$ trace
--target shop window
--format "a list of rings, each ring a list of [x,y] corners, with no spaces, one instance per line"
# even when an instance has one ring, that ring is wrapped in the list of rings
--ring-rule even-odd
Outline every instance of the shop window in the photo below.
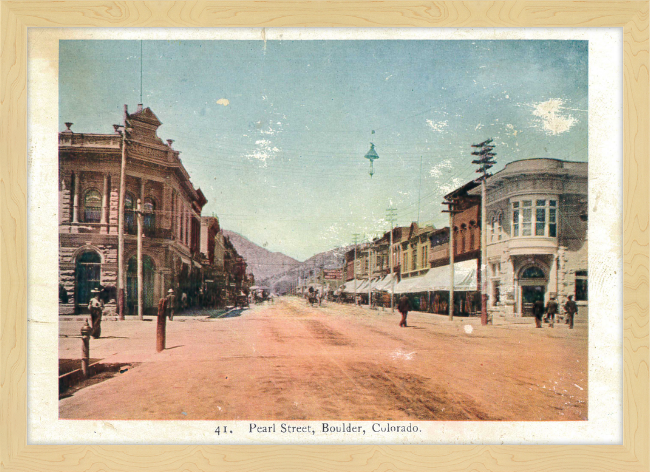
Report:
[[[588,301],[588,282],[587,271],[576,271],[575,278],[575,301]]]
[[[100,192],[94,189],[87,191],[84,197],[84,222],[93,223],[97,223],[101,221],[102,200]]]

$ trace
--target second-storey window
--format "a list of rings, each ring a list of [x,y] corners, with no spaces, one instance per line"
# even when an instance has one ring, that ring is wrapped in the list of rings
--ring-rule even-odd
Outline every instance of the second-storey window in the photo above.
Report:
[[[143,220],[145,233],[149,236],[154,236],[155,228],[155,205],[154,201],[150,198],[146,198],[144,204],[144,222]]]
[[[516,201],[512,203],[512,233],[513,237],[526,236],[557,237],[557,200],[535,199],[537,200],[526,200]]]
[[[518,237],[519,235],[519,216],[520,212],[519,207],[519,202],[513,202],[513,215],[512,219],[513,223],[513,237]]]
[[[413,246],[411,247],[412,253],[412,264],[411,270],[416,270],[417,268],[417,246]]]
[[[84,222],[95,223],[100,222],[101,219],[102,201],[99,191],[93,189],[86,192],[84,199]]]
[[[532,232],[532,200],[523,200],[522,203],[522,220],[521,224],[522,230],[522,236],[531,236]]]
[[[136,234],[135,209],[135,200],[132,194],[126,192],[125,196],[124,207],[124,231],[128,234]]]

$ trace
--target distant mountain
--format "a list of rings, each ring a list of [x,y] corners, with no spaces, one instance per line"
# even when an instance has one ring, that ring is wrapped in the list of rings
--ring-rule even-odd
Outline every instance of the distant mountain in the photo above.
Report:
[[[293,267],[298,267],[301,263],[294,259],[279,252],[272,252],[254,243],[237,233],[227,230],[223,230],[224,235],[229,238],[231,242],[237,251],[246,261],[249,271],[253,273],[255,280],[258,285],[263,281],[275,275],[280,274],[285,272]]]
[[[336,248],[317,254],[303,262],[296,265],[290,268],[285,271],[274,274],[267,278],[260,281],[262,285],[269,286],[277,293],[284,293],[294,287],[299,277],[306,278],[315,277],[319,274],[321,269],[336,269],[344,266],[345,253],[353,246]]]

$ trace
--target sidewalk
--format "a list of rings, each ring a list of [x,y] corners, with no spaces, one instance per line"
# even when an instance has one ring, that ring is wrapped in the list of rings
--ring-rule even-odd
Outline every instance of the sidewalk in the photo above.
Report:
[[[90,357],[101,359],[100,363],[110,364],[136,362],[144,362],[153,358],[159,354],[155,351],[156,343],[157,316],[144,316],[143,321],[135,317],[127,317],[123,321],[114,316],[110,316],[102,319],[102,330],[100,339],[90,338]],[[80,332],[86,320],[90,321],[90,315],[78,315],[59,317],[59,359],[80,359],[82,344]],[[184,338],[189,325],[200,327],[202,323],[218,321],[219,318],[210,318],[215,315],[219,317],[228,316],[223,310],[207,309],[205,310],[196,310],[175,315],[173,321],[166,319],[167,349],[173,349],[175,339]]]

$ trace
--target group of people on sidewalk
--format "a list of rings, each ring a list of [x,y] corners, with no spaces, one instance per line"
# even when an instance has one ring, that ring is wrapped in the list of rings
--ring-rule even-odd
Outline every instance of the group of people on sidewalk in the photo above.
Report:
[[[559,313],[559,306],[554,296],[551,296],[545,308],[542,300],[535,301],[533,305],[533,313],[535,317],[536,328],[542,328],[542,321],[548,322],[550,328],[554,328],[555,318]],[[574,328],[574,318],[577,311],[577,305],[570,294],[564,306],[564,308],[566,315],[566,322],[569,326],[570,330]],[[544,312],[547,316],[543,319]]]
[[[546,313],[545,321],[549,323],[551,328],[554,328],[555,318],[558,313],[558,304],[552,295],[545,308],[542,300],[537,300],[533,306],[533,311],[535,318],[536,328],[541,328],[543,315]],[[564,307],[567,316],[566,321],[570,329],[574,329],[574,318],[577,311],[577,305],[573,299],[573,295],[569,295]],[[408,298],[403,294],[398,303],[398,309],[402,316],[399,327],[407,327],[407,313],[412,309]]]

